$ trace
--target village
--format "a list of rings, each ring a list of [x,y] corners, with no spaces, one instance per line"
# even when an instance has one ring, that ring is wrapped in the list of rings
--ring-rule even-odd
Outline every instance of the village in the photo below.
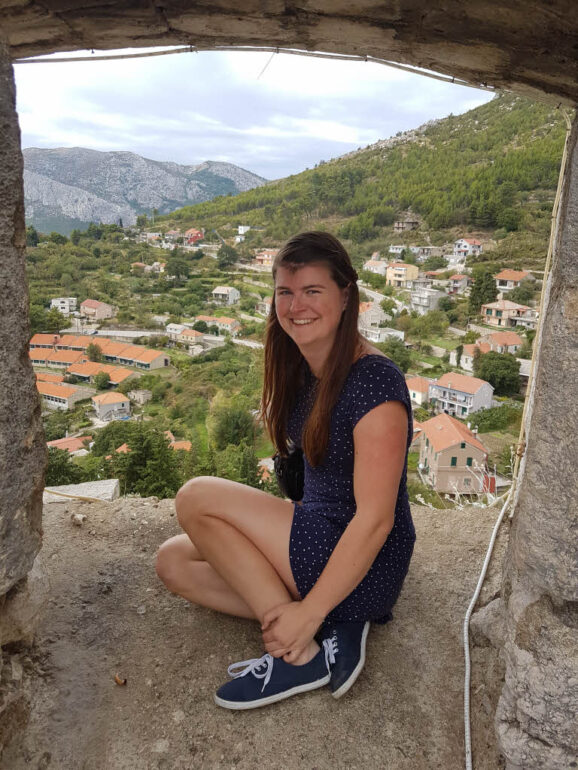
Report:
[[[490,353],[509,356],[519,367],[519,395],[523,397],[530,370],[530,358],[517,356],[524,347],[528,350],[527,332],[535,330],[539,314],[534,301],[527,305],[507,299],[523,286],[535,288],[536,279],[531,271],[503,269],[493,275],[495,301],[482,303],[478,315],[469,319],[464,328],[450,326],[436,344],[422,344],[409,337],[398,318],[424,318],[449,307],[448,303],[468,300],[474,284],[472,265],[485,248],[479,239],[463,236],[445,248],[426,245],[390,245],[374,253],[363,264],[360,282],[359,332],[373,344],[398,346],[419,358],[418,369],[412,365],[405,375],[414,410],[413,469],[421,483],[438,495],[458,500],[463,496],[496,495],[510,481],[488,462],[489,452],[480,439],[476,418],[480,413],[503,405],[490,382],[474,375],[475,358]],[[251,260],[239,260],[226,268],[235,285],[218,285],[206,292],[206,307],[218,311],[175,320],[167,315],[155,317],[155,328],[129,329],[115,322],[119,307],[95,298],[53,297],[50,304],[71,324],[57,333],[35,333],[30,341],[30,355],[45,413],[75,409],[78,404],[85,405],[85,428],[47,442],[49,447],[66,451],[72,458],[90,454],[94,432],[115,421],[142,419],[145,405],[152,399],[152,390],[138,385],[142,375],[174,369],[174,356],[200,357],[229,343],[260,349],[272,301],[271,269],[277,248],[257,248]],[[200,252],[216,260],[225,241],[216,233],[221,243],[206,243],[202,227],[162,232],[132,231],[126,238],[168,251]],[[167,260],[137,261],[130,265],[131,273],[171,282],[178,278],[167,271]],[[170,449],[191,452],[191,441],[165,430]],[[271,457],[259,457],[259,472],[263,481],[271,478]],[[394,233],[411,232],[419,224],[409,219],[394,223]],[[252,287],[252,313],[241,312],[240,301]],[[251,227],[240,225],[234,243],[243,243]],[[436,375],[443,362],[448,370]],[[115,452],[129,451],[124,443]],[[435,269],[425,269],[434,259]]]

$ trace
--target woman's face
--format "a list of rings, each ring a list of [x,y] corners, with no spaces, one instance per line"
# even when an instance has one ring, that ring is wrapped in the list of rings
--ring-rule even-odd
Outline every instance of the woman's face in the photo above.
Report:
[[[305,265],[294,271],[280,266],[277,271],[275,283],[275,302],[277,317],[282,328],[294,341],[303,353],[329,353],[335,337],[347,299],[348,288],[341,289],[333,279],[327,265],[321,263]]]

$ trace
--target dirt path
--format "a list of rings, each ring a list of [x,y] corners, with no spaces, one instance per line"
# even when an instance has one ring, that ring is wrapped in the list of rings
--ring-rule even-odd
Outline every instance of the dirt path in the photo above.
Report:
[[[38,769],[131,770],[202,768],[273,768],[422,770],[463,768],[463,734],[461,626],[497,513],[493,510],[438,511],[417,507],[413,509],[418,537],[415,555],[393,622],[370,632],[367,666],[350,694],[336,702],[327,688],[253,712],[237,713],[219,709],[213,703],[213,691],[225,681],[229,663],[262,654],[256,625],[193,607],[166,592],[154,574],[154,554],[159,542],[178,531],[171,502],[130,498],[108,503],[48,504],[45,508],[45,538],[42,559],[51,583],[51,599],[32,654],[20,654],[25,670],[32,672],[33,706],[28,726],[5,750],[0,765],[8,770]],[[473,739],[476,770],[494,770],[503,766],[494,746],[492,717],[503,671],[491,647],[473,649]],[[70,522],[71,512],[86,514],[87,521],[79,529]],[[113,680],[115,672],[128,679],[126,687],[117,686]],[[485,591],[490,596],[497,586],[495,576]],[[496,576],[501,562],[499,553],[494,561]]]

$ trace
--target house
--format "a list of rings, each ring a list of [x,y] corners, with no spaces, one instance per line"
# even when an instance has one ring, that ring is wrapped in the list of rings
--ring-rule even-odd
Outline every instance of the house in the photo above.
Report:
[[[518,326],[532,329],[536,328],[538,317],[538,311],[530,307],[513,302],[509,300],[502,299],[492,303],[482,304],[480,313],[482,317],[482,321],[488,325],[505,328],[512,328]]]
[[[146,348],[136,345],[125,346],[118,356],[118,363],[149,371],[168,366],[170,362],[168,356],[161,351]]]
[[[483,250],[483,247],[480,241],[472,238],[461,238],[454,243],[453,254],[454,257],[459,257],[464,258],[470,256],[475,256],[481,254]]]
[[[419,268],[415,265],[396,262],[387,265],[386,276],[386,284],[392,286],[399,288],[410,288],[413,281],[418,278],[419,272]]]
[[[132,370],[114,366],[109,364],[105,364],[98,362],[86,361],[73,364],[67,368],[66,373],[87,382],[94,382],[94,378],[100,373],[105,373],[109,375],[111,385],[117,386],[131,377],[138,375]]]
[[[262,315],[267,316],[270,314],[272,305],[272,297],[265,297],[256,304],[256,311]]]
[[[68,316],[77,309],[77,297],[60,297],[58,298],[52,298],[50,306],[51,309],[55,308],[64,315]]]
[[[419,221],[414,219],[407,219],[394,222],[394,232],[401,232],[414,230],[419,227]]]
[[[56,350],[56,346],[60,339],[60,335],[52,333],[35,333],[29,343],[30,350],[37,349],[49,349]]]
[[[75,403],[87,397],[86,391],[67,385],[37,381],[36,385],[44,406],[52,409],[67,410],[73,408]]]
[[[491,352],[516,354],[523,344],[522,338],[515,331],[504,331],[502,332],[494,332],[482,335],[476,342],[488,344]]]
[[[157,273],[157,274],[161,274],[165,272],[165,268],[166,264],[165,262],[154,261],[151,266],[151,271]]]
[[[262,249],[256,253],[255,257],[255,261],[259,266],[271,268],[275,258],[279,250],[277,249]]]
[[[217,326],[217,323],[218,319],[213,316],[199,315],[195,317],[195,322],[202,321],[208,325],[206,326]]]
[[[406,383],[410,396],[412,402],[417,405],[420,406],[428,402],[429,396],[429,386],[431,381],[426,378],[419,376],[406,378]]]
[[[515,288],[518,288],[523,280],[535,280],[533,275],[527,271],[520,271],[508,269],[504,269],[494,277],[496,281],[496,285],[499,292],[503,293],[507,293],[511,291]]]
[[[200,332],[196,330],[188,328],[184,328],[177,336],[177,342],[186,345],[192,345],[197,344],[202,341],[204,335]]]
[[[204,231],[194,228],[190,228],[184,232],[184,241],[186,245],[193,245],[199,241],[203,240],[204,236]]]
[[[442,297],[446,296],[444,292],[427,286],[420,285],[412,290],[410,296],[410,309],[416,311],[419,315],[423,315],[437,308],[439,301]]]
[[[488,453],[474,431],[456,419],[446,414],[441,414],[422,423],[419,436],[420,448],[419,467],[423,480],[434,489],[441,493],[475,494],[495,490],[495,479],[490,476],[487,467]]]
[[[113,306],[106,303],[91,299],[85,299],[80,305],[80,313],[85,317],[94,320],[101,320],[114,317],[116,315],[117,309]]]
[[[36,382],[46,382],[55,384],[60,383],[64,383],[64,375],[60,374],[52,373],[47,373],[35,372]]]
[[[86,456],[89,452],[88,445],[92,440],[92,436],[81,436],[79,437],[67,437],[47,442],[47,446],[56,448],[64,451],[68,451],[71,456]]]
[[[143,405],[152,399],[152,391],[145,389],[138,389],[136,390],[128,391],[127,395],[131,400],[140,405]]]
[[[177,241],[177,240],[183,236],[180,230],[176,229],[177,230],[170,230],[165,233],[164,238],[167,242],[173,243]]]
[[[406,247],[406,246],[402,244],[403,245],[390,245],[388,250],[390,254],[393,254],[398,256],[402,254]]]
[[[244,225],[239,225],[238,228],[238,235],[243,237],[246,233],[250,231],[251,227],[252,226]]]
[[[216,324],[218,328],[221,332],[229,333],[232,336],[236,336],[239,332],[241,328],[241,324],[235,319],[227,317],[220,317],[216,319]]]
[[[388,337],[394,336],[403,340],[405,333],[381,325],[392,317],[386,314],[377,302],[362,302],[359,307],[358,324],[358,330],[366,339],[372,342],[382,342],[386,341]]]
[[[491,408],[494,389],[489,383],[481,379],[453,372],[443,374],[436,382],[429,383],[429,399],[437,412],[444,412],[455,416],[464,417],[479,410]]]
[[[35,349],[28,352],[33,365],[38,365],[51,368],[56,368],[65,369],[72,364],[89,360],[86,355],[80,351],[66,350],[41,351],[40,349]]]
[[[56,344],[56,350],[72,350],[84,353],[90,344],[96,344],[100,345],[105,344],[110,340],[103,338],[96,338],[95,336],[85,335],[62,335]]]
[[[93,396],[91,400],[97,416],[102,421],[120,420],[129,418],[131,414],[129,398],[121,393],[114,391]]]
[[[171,341],[177,341],[179,335],[183,330],[187,328],[184,324],[172,323],[168,323],[165,328],[168,336]]]
[[[464,294],[472,283],[472,279],[468,274],[457,273],[449,277],[448,294]]]
[[[219,286],[212,290],[212,301],[219,304],[226,305],[230,305],[234,304],[240,300],[240,293],[236,288],[227,286]]]
[[[490,352],[490,346],[486,343],[480,343],[479,341],[475,343],[463,345],[463,349],[461,355],[458,360],[458,354],[457,350],[452,350],[450,353],[450,364],[453,366],[458,366],[467,371],[473,372],[473,362],[476,350],[479,349],[480,353],[485,353]]]
[[[135,262],[131,263],[131,272],[145,272],[148,266],[145,263],[137,261],[138,262]]]
[[[372,259],[365,262],[363,266],[363,269],[370,272],[384,276],[385,276],[388,266],[386,262]]]

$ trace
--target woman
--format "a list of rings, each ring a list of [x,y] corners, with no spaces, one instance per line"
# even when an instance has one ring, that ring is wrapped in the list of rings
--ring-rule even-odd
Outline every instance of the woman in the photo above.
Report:
[[[199,477],[187,482],[176,495],[178,521],[186,533],[172,538],[160,548],[156,570],[169,589],[192,602],[240,617],[255,618],[260,622],[266,655],[229,667],[234,678],[220,689],[215,697],[219,706],[237,709],[254,708],[330,683],[335,698],[348,691],[363,667],[369,621],[383,623],[389,620],[409,565],[415,539],[406,488],[407,452],[412,436],[411,405],[403,376],[396,366],[357,332],[359,298],[356,273],[342,244],[328,233],[314,232],[296,235],[279,251],[273,266],[275,289],[266,335],[263,410],[266,425],[279,452],[287,453],[288,439],[305,450],[305,479],[303,500],[295,504],[224,479]]]

